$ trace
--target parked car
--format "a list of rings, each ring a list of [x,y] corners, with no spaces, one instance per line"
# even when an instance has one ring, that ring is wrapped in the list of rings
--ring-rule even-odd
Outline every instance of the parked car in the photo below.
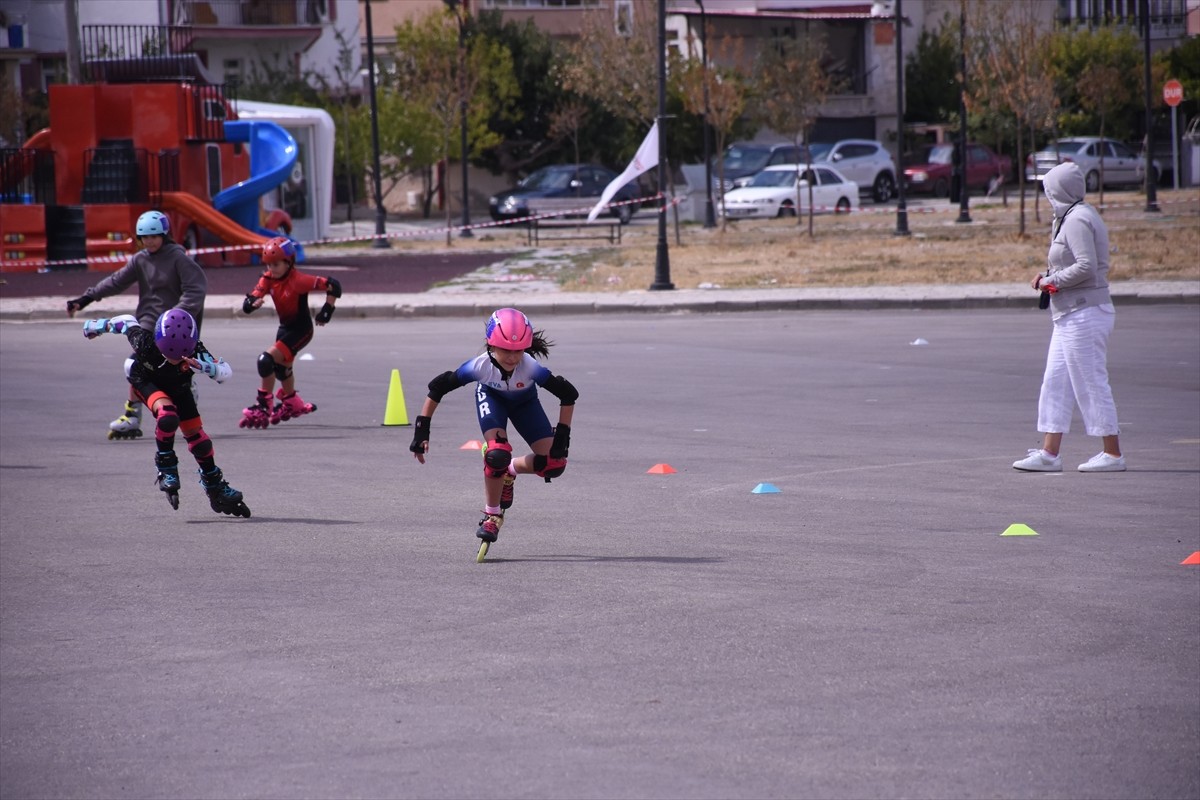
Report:
[[[594,206],[609,183],[619,174],[602,166],[590,164],[564,164],[540,168],[518,182],[516,186],[497,193],[489,198],[489,212],[494,221],[507,221],[530,216],[530,199],[549,198],[559,200],[577,200],[583,216]],[[636,179],[620,187],[610,202],[624,204],[611,207],[608,212],[623,224],[628,223],[639,206],[631,202],[641,195]]]
[[[787,143],[773,144],[741,141],[733,143],[727,147],[721,158],[721,164],[714,163],[712,170],[713,186],[726,192],[734,188],[747,184],[753,176],[770,166],[785,164],[795,164],[804,160],[800,148],[793,144]]]
[[[842,174],[859,185],[861,191],[870,193],[875,202],[882,204],[896,195],[896,170],[894,161],[888,150],[879,141],[860,139],[847,139],[831,143],[813,143],[810,147],[811,160],[815,163],[827,163],[833,166]]]
[[[904,168],[906,191],[914,193],[928,193],[937,198],[947,197],[950,192],[956,144],[946,143],[929,147],[922,162]],[[1012,158],[998,155],[988,147],[982,144],[968,143],[967,151],[966,183],[968,190],[991,190],[997,180],[1007,180],[1012,174]]]
[[[809,184],[812,183],[812,200],[814,212],[846,213],[858,208],[859,186],[828,165],[810,165],[805,167],[795,164],[770,166],[754,176],[745,186],[733,189],[725,194],[722,203],[722,213],[729,219],[795,216],[798,208],[801,213],[807,213],[809,198]]]
[[[1087,192],[1097,192],[1100,187],[1102,170],[1104,186],[1125,186],[1143,184],[1145,172],[1145,160],[1122,142],[1098,137],[1068,137],[1053,141],[1043,149],[1030,155],[1026,162],[1026,179],[1032,181],[1041,181],[1049,170],[1063,162],[1076,162],[1084,173]],[[1151,178],[1156,185],[1162,172],[1161,164],[1153,160]],[[1101,163],[1103,156],[1103,171]]]

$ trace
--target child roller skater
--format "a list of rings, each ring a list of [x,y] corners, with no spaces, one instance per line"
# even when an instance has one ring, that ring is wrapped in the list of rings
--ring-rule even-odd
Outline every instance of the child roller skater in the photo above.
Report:
[[[239,428],[264,428],[315,411],[317,407],[304,401],[296,391],[293,364],[297,355],[312,340],[314,320],[308,305],[308,293],[314,290],[325,290],[326,301],[315,317],[316,324],[322,326],[330,321],[337,300],[342,294],[340,283],[332,277],[309,276],[295,268],[296,249],[294,243],[285,237],[275,237],[263,245],[262,260],[267,269],[243,302],[243,312],[249,314],[261,307],[267,293],[272,296],[280,321],[274,345],[259,356],[257,364],[261,382],[255,402],[244,410]],[[277,377],[281,384],[277,397],[278,403],[272,408],[272,394]]]
[[[244,517],[251,515],[241,492],[230,487],[215,463],[212,442],[204,430],[191,388],[193,370],[203,373],[220,383],[232,376],[232,370],[224,360],[215,358],[198,339],[197,323],[190,313],[178,308],[165,311],[156,321],[153,332],[142,329],[132,315],[87,321],[83,327],[85,338],[92,339],[104,333],[118,333],[127,336],[134,352],[127,364],[127,378],[136,395],[156,419],[155,436],[158,447],[155,460],[158,471],[157,484],[177,511],[180,485],[177,457],[174,448],[176,430],[182,431],[188,447],[199,466],[200,481],[215,512]]]
[[[513,307],[496,310],[485,324],[486,352],[433,379],[416,424],[410,450],[423,465],[429,444],[431,417],[446,393],[476,381],[475,399],[480,427],[485,440],[484,459],[485,507],[475,535],[482,540],[478,560],[482,560],[490,543],[496,541],[506,511],[513,503],[515,478],[520,474],[536,474],[548,482],[564,473],[567,462],[571,424],[578,391],[565,379],[552,373],[535,359],[546,356],[552,344],[541,331],[534,331],[527,317]],[[552,427],[537,395],[538,385],[560,400],[558,424]],[[533,452],[516,458],[506,432],[509,420]]]
[[[147,331],[152,331],[159,316],[171,307],[178,307],[188,312],[200,323],[207,290],[207,279],[202,269],[170,235],[170,219],[162,212],[151,210],[140,215],[136,223],[135,232],[142,249],[132,256],[123,267],[88,290],[78,298],[68,301],[66,310],[69,317],[95,301],[118,294],[135,285],[139,288],[138,304],[135,313],[137,323]],[[109,425],[108,439],[132,439],[142,436],[140,415],[141,403],[131,386],[123,413]]]

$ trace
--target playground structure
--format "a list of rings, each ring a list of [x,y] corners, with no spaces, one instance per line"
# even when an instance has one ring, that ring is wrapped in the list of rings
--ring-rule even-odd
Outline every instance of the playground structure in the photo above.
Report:
[[[297,143],[284,127],[266,120],[240,120],[224,87],[212,81],[195,53],[171,53],[172,29],[138,30],[124,47],[85,36],[93,53],[146,51],[168,54],[84,60],[92,81],[76,85],[52,85],[49,94],[50,126],[27,139],[23,148],[0,149],[0,272],[85,268],[110,271],[119,268],[138,247],[133,233],[138,215],[156,208],[169,215],[172,235],[205,267],[256,263],[258,247],[272,236],[292,233],[291,217],[280,208],[264,214],[261,197],[289,179],[297,160]]]

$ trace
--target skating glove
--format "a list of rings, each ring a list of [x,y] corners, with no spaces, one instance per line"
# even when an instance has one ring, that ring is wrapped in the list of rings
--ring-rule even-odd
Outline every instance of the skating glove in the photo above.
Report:
[[[431,418],[428,416],[416,416],[414,423],[414,436],[409,448],[411,452],[421,454],[426,452],[429,440]]]
[[[70,316],[89,305],[93,302],[93,299],[85,295],[73,300],[69,300],[67,303],[67,312]]]
[[[568,456],[568,452],[570,443],[570,427],[560,422],[555,428],[553,441],[549,451],[549,455],[551,459],[561,459],[565,460]]]
[[[83,334],[87,340],[93,339],[108,331],[109,320],[104,318],[85,321],[83,324]]]
[[[242,309],[243,313],[248,315],[252,313],[256,310],[255,299],[252,295],[247,294],[244,299]]]
[[[328,323],[333,315],[335,308],[331,303],[325,302],[322,307],[315,316],[315,323],[318,325],[324,325]]]
[[[229,364],[222,359],[215,359],[210,353],[202,352],[196,357],[197,368],[206,375],[215,380],[218,384],[222,383],[232,375],[232,369]]]

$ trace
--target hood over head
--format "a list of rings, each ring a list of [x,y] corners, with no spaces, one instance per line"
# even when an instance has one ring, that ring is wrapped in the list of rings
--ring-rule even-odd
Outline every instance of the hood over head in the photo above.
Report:
[[[1044,191],[1053,208],[1056,217],[1061,217],[1070,206],[1084,199],[1086,188],[1085,179],[1082,171],[1078,165],[1072,162],[1065,162],[1056,166],[1047,172],[1043,179]]]

